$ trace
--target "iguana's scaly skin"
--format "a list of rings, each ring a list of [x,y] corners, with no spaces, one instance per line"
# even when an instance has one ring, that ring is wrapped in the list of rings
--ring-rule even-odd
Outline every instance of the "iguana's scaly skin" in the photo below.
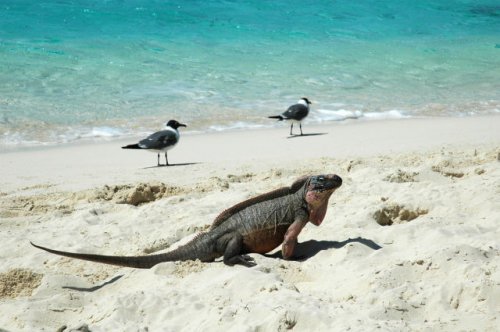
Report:
[[[329,197],[342,183],[341,178],[334,174],[303,177],[294,182],[290,187],[284,187],[242,202],[224,211],[217,217],[208,231],[198,235],[188,243],[172,251],[166,253],[144,256],[112,256],[76,253],[55,250],[32,244],[36,247],[54,254],[96,262],[136,268],[150,268],[158,263],[172,261],[199,260],[205,262],[210,262],[222,256],[224,263],[228,265],[241,264],[247,266],[256,265],[247,253],[267,253],[282,244],[282,253],[284,258],[288,259],[292,257],[299,233],[309,220],[316,225],[320,225],[325,216]]]

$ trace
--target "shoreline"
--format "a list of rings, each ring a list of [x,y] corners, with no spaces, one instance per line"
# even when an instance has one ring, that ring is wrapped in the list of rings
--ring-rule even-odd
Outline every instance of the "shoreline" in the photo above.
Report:
[[[130,140],[141,139],[156,130],[141,135],[129,134],[120,136],[98,137],[87,137],[65,142],[57,142],[30,144],[15,144],[3,145],[0,149],[0,154],[10,153],[20,151],[32,151],[40,149],[49,149],[67,146],[78,146],[90,144],[102,144],[114,142],[124,143]],[[307,121],[303,124],[305,128],[324,128],[340,126],[362,125],[373,123],[381,123],[397,121],[410,121],[414,120],[419,121],[438,121],[458,119],[492,118],[490,119],[500,118],[500,114],[480,114],[482,115],[466,116],[461,117],[455,116],[430,116],[391,118],[370,119],[364,118],[351,118],[347,117],[341,120],[334,120],[328,121],[307,123]],[[242,133],[250,131],[260,132],[261,131],[278,130],[283,127],[289,127],[288,122],[284,121],[282,123],[278,122],[274,125],[258,127],[249,124],[250,129],[240,128],[230,128],[222,130],[195,130],[191,131],[183,128],[181,135],[186,136],[209,135],[214,135],[228,133]]]
[[[365,119],[347,119],[340,121],[326,121],[322,123],[303,124],[305,136],[313,136],[319,132],[323,135],[336,128],[349,127],[351,128],[364,127],[369,130],[371,126],[376,127],[383,127],[389,124],[394,123],[409,124],[413,123],[420,127],[427,125],[435,127],[438,124],[444,124],[448,127],[455,124],[465,123],[468,128],[472,125],[465,122],[469,122],[480,125],[482,129],[489,127],[488,123],[500,123],[500,114],[491,115],[485,115],[461,117],[415,117],[392,119],[364,120]],[[133,142],[144,138],[147,134],[142,136],[130,134],[125,137],[93,138],[84,138],[70,142],[58,143],[51,143],[31,145],[10,145],[4,149],[0,149],[0,155],[21,152],[31,152],[39,150],[51,150],[61,148],[75,148],[88,145],[115,144],[119,146]],[[288,135],[289,127],[289,122],[283,121],[279,126],[245,129],[240,128],[217,131],[187,131],[183,128],[180,132],[182,138],[190,137],[227,135],[235,135],[249,133],[264,133],[278,131],[283,131],[283,138],[292,138]],[[447,133],[451,133],[454,131],[447,127]],[[491,131],[487,129],[487,135]],[[280,135],[272,135],[278,137]]]

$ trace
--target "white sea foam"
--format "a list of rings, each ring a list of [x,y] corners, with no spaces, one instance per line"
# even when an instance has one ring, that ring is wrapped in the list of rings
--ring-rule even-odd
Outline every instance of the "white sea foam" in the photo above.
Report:
[[[363,112],[358,110],[348,110],[342,109],[336,110],[320,109],[311,111],[309,118],[316,122],[335,121],[341,121],[349,119],[357,119],[363,116]]]
[[[363,119],[370,120],[397,119],[409,118],[410,116],[401,111],[395,110],[379,112],[365,112],[358,110],[352,110],[340,109],[336,110],[320,109],[313,109],[304,122],[307,123],[320,123],[335,122],[349,120],[359,120]],[[243,121],[236,121],[225,124],[218,124],[210,125],[206,130],[219,132],[229,130],[237,130],[244,129],[249,130],[276,127],[280,125],[280,121],[270,121],[254,120],[259,122]],[[202,127],[200,131],[205,131]]]
[[[226,125],[213,125],[208,128],[209,131],[217,131],[217,132],[229,130],[248,129],[258,129],[267,127],[271,127],[268,125],[252,123],[241,121],[236,121],[238,122],[233,122]]]
[[[126,133],[121,129],[112,127],[108,127],[106,126],[104,127],[94,127],[87,133],[82,135],[82,137],[87,138],[99,138],[97,137],[106,138],[119,137],[124,135]]]
[[[16,132],[4,132],[0,141],[0,151],[2,146],[8,148],[19,146],[39,146],[51,144],[47,142],[27,138],[24,133]]]
[[[364,118],[376,120],[379,119],[398,119],[409,118],[410,116],[405,114],[404,112],[397,110],[389,110],[391,111],[377,112],[364,112],[363,115]]]
[[[403,112],[398,110],[394,110],[378,112],[364,112],[360,110],[352,110],[340,109],[336,110],[322,109],[318,109],[311,112],[309,117],[312,121],[317,122],[342,121],[347,120],[366,119],[370,120],[393,119],[399,119],[411,117]]]
[[[59,127],[41,128],[34,134],[28,135],[29,132],[25,130],[9,130],[3,133],[0,139],[0,151],[3,147],[8,148],[12,148],[18,146],[41,146],[75,142],[81,140],[102,140],[123,137],[133,134],[129,131],[121,128],[103,126],[105,127]]]

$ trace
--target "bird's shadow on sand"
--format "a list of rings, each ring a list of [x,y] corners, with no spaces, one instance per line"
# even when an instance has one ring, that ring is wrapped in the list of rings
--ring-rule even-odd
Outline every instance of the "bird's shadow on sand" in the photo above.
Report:
[[[331,249],[339,249],[350,243],[356,242],[364,245],[374,250],[378,250],[382,248],[382,247],[373,241],[365,238],[358,237],[353,239],[350,238],[346,240],[342,241],[324,241],[310,240],[296,244],[295,251],[293,260],[303,261],[308,259],[314,256],[321,251]],[[272,258],[282,258],[282,251],[280,250],[272,254],[264,254],[264,256]]]
[[[107,281],[99,285],[94,286],[86,288],[84,287],[65,286],[61,287],[64,289],[68,289],[76,291],[85,292],[93,292],[102,288],[103,287],[113,283],[117,281],[123,277],[123,275],[118,275]]]
[[[287,139],[303,137],[314,136],[326,135],[329,133],[306,133],[308,134],[296,135],[292,135],[287,137]]]
[[[187,163],[179,163],[166,165],[164,164],[152,166],[142,168],[144,169],[158,168],[169,167],[186,166],[196,165],[197,164],[202,164],[199,162],[189,162]]]

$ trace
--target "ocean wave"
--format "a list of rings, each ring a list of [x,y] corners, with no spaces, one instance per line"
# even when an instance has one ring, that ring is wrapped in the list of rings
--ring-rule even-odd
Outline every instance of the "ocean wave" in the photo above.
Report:
[[[81,135],[82,138],[111,138],[124,136],[126,132],[122,129],[105,126],[106,127],[94,127],[88,132]]]
[[[377,112],[364,112],[360,110],[349,110],[343,109],[335,110],[323,109],[319,109],[314,112],[311,112],[310,118],[315,122],[342,121],[349,120],[364,119],[373,120],[396,119],[401,119],[410,117],[409,115],[405,114],[405,112],[397,110],[393,110]]]
[[[2,135],[0,139],[0,151],[3,147],[8,149],[18,146],[46,146],[69,143],[86,140],[106,140],[124,137],[133,135],[132,131],[116,127],[110,127],[106,126],[100,127],[80,127],[76,128],[70,127],[59,127],[51,126],[47,128],[40,128],[35,132],[28,130],[24,130],[20,127],[13,130],[6,130]]]

